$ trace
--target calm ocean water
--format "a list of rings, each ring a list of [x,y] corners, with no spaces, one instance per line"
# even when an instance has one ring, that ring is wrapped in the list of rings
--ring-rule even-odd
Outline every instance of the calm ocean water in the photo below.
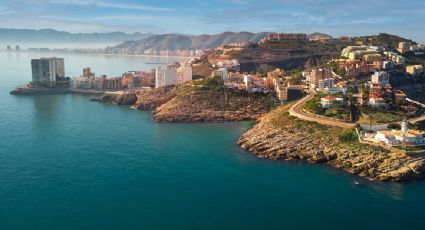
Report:
[[[158,124],[151,121],[150,113],[132,110],[128,108],[89,102],[88,97],[72,95],[36,96],[14,96],[8,94],[15,86],[30,81],[30,59],[40,55],[0,53],[0,230],[15,229],[333,229],[425,229],[425,182],[403,184],[371,182],[359,179],[323,165],[314,165],[292,162],[278,162],[259,159],[239,149],[236,143],[238,136],[250,127],[250,122],[215,124]],[[60,55],[65,58],[66,70],[68,76],[80,74],[82,67],[89,66],[98,74],[116,75],[125,71],[151,68],[144,62],[166,62],[164,58],[75,55]],[[359,181],[361,185],[355,185],[353,181]]]

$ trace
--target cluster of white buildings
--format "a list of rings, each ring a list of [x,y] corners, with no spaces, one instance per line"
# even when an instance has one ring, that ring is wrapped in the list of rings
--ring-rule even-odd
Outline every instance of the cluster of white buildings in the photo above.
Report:
[[[212,77],[218,77],[222,79],[226,87],[230,89],[234,89],[243,90],[250,93],[264,93],[275,92],[277,97],[281,101],[287,101],[288,99],[295,98],[302,94],[304,86],[302,85],[292,85],[283,81],[284,77],[286,73],[280,69],[276,69],[272,71],[268,72],[267,76],[256,75],[246,74],[238,72],[229,72],[227,68],[220,68],[212,71]]]
[[[155,88],[177,85],[178,84],[182,84],[192,80],[192,68],[189,63],[185,62],[181,62],[180,66],[174,65],[170,65],[161,67],[157,67],[155,70]]]
[[[378,60],[380,56],[381,57],[379,53],[385,52],[383,47],[375,46],[349,46],[345,48],[344,48],[342,52],[342,56],[351,60],[362,59],[366,60],[367,61],[371,61]]]
[[[403,54],[407,52],[413,52],[416,54],[423,54],[425,51],[425,44],[417,45],[415,45],[409,42],[400,42],[398,47],[397,50],[399,52]]]
[[[217,68],[225,68],[229,70],[238,71],[240,70],[240,64],[238,60],[237,59],[234,59],[230,60],[220,60],[214,65],[213,66]]]
[[[143,51],[143,54],[146,55],[165,56],[172,56],[191,57],[199,57],[205,54],[206,53],[202,50],[160,50],[148,49]]]
[[[71,79],[71,87],[74,89],[82,89],[105,90],[119,90],[134,89],[146,87],[153,87],[155,74],[154,70],[148,71],[130,71],[125,73],[118,77],[108,77],[104,75],[97,77],[92,73],[90,67],[83,68],[83,75],[79,77],[75,77]]]
[[[393,62],[397,64],[404,65],[406,62],[406,58],[401,55],[398,54],[398,53],[390,51],[385,51],[384,53],[385,57],[392,61]]]
[[[205,54],[204,50],[197,49],[177,50],[169,50],[171,49],[163,50],[157,50],[152,48],[150,49],[140,49],[126,48],[110,47],[105,48],[107,49],[101,50],[101,53],[112,54],[138,55],[144,55],[165,56],[170,56],[191,57],[199,57]]]
[[[381,130],[377,131],[374,137],[376,141],[381,142],[383,142],[388,145],[393,146],[407,145],[412,146],[421,146],[425,145],[425,140],[424,135],[422,132],[415,130],[409,130],[408,127],[408,123],[407,121],[403,121],[401,126],[401,130]]]
[[[326,95],[328,96],[322,97],[320,101],[322,108],[327,109],[332,108],[335,104],[342,105],[344,101],[344,99],[340,97],[335,97],[331,95]]]
[[[304,78],[306,79],[307,85],[311,88],[321,92],[324,92],[329,94],[333,94],[340,93],[345,94],[347,90],[344,86],[340,84],[336,84],[336,80],[340,80],[341,78],[340,76],[334,73],[331,69],[323,68],[319,68],[317,69],[313,69],[309,71],[306,71],[302,73]]]

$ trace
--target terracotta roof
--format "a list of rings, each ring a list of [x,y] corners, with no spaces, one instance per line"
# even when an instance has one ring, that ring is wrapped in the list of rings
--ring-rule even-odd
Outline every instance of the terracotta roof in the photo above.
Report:
[[[323,99],[331,101],[329,100],[335,100],[335,97],[329,95],[322,98]]]

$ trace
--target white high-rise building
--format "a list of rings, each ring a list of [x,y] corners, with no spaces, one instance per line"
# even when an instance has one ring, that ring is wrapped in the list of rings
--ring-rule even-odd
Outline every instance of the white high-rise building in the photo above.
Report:
[[[177,68],[173,66],[166,66],[162,67],[157,67],[155,70],[155,88],[163,87],[165,86],[176,85],[177,81]]]
[[[214,70],[212,73],[212,77],[219,77],[223,79],[225,81],[227,81],[228,77],[228,72],[227,68],[219,68],[218,70]]]
[[[192,67],[187,65],[186,63],[182,63],[181,65],[182,66],[177,69],[177,83],[179,84],[187,82],[192,80]]]
[[[32,81],[33,83],[42,84],[46,85],[53,86],[56,84],[56,79],[59,77],[63,78],[65,75],[64,64],[64,60],[65,59],[61,58],[51,57],[53,58],[47,58],[33,59],[31,60],[32,74]]]

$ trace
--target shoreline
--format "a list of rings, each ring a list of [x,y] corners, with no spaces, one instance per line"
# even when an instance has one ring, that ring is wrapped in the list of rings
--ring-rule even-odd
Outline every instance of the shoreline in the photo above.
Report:
[[[238,143],[240,147],[260,158],[272,160],[295,161],[299,161],[314,164],[326,164],[355,176],[366,179],[387,182],[409,182],[421,180],[425,178],[425,156],[422,154],[410,154],[406,152],[386,149],[379,145],[373,146],[366,144],[360,143],[355,139],[342,139],[343,134],[352,131],[352,129],[322,125],[314,122],[306,121],[300,119],[289,114],[289,105],[279,107],[258,119],[256,124],[239,138]]]
[[[79,94],[99,96],[100,95],[106,94],[109,92],[107,91],[90,90],[78,89],[58,88],[23,88],[17,87],[17,88],[11,91],[10,90],[10,94],[15,95],[29,95],[27,96],[36,95],[46,95],[65,94]]]
[[[153,121],[159,123],[218,123],[240,121],[254,121],[252,127],[242,134],[237,142],[241,148],[261,158],[273,160],[298,161],[316,164],[325,164],[353,175],[371,180],[406,182],[420,180],[425,178],[425,157],[420,154],[412,154],[389,150],[382,147],[363,144],[354,140],[347,144],[340,140],[340,134],[351,128],[332,127],[300,119],[291,115],[289,110],[292,105],[280,106],[266,113],[261,104],[250,102],[241,102],[233,110],[228,108],[228,102],[222,100],[217,104],[217,95],[209,91],[201,91],[185,92],[171,88],[156,89],[140,94],[132,93],[74,89],[30,88],[19,87],[10,94],[19,95],[77,94],[99,96],[95,101],[123,106],[129,106],[134,109],[147,111],[151,111]],[[253,111],[245,108],[248,103],[252,106],[257,106]],[[232,104],[244,98],[236,95]]]

